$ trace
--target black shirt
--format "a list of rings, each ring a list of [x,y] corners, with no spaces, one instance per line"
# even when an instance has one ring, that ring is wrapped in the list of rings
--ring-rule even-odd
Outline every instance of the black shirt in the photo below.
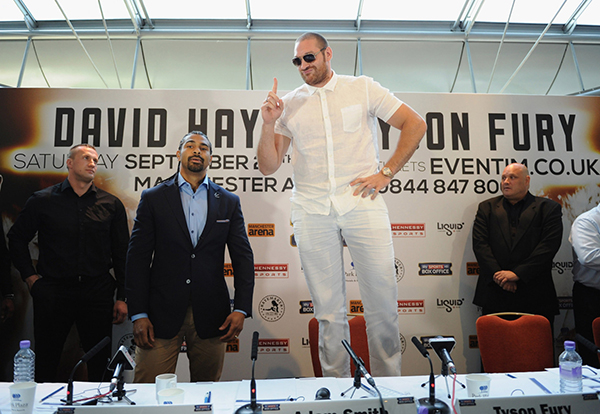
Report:
[[[2,240],[0,240],[0,300],[4,296],[13,294],[13,291],[11,277],[11,265],[10,258],[8,250],[6,246],[6,241],[4,235],[4,230],[0,222]]]
[[[511,204],[505,197],[503,200],[503,206],[508,216],[511,238],[511,242],[515,239],[520,218],[523,211],[534,201],[535,201],[535,197],[530,193],[528,191],[524,198],[515,204]]]
[[[24,280],[34,274],[50,278],[94,277],[107,274],[113,268],[117,283],[117,298],[124,298],[125,264],[129,233],[125,208],[119,199],[105,191],[92,185],[85,194],[80,197],[76,194],[67,179],[63,182],[36,192],[29,198],[8,234],[11,259]],[[28,244],[38,232],[39,257],[36,270],[32,262]]]

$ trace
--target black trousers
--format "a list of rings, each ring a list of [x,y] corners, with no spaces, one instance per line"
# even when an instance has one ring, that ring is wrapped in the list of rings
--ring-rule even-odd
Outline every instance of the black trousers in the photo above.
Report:
[[[84,351],[88,351],[105,337],[112,335],[112,323],[113,297],[115,289],[115,281],[110,274],[97,277],[80,277],[64,279],[43,277],[35,282],[31,290],[34,308],[34,330],[36,361],[36,382],[57,382],[57,370],[65,342],[72,325],[76,324],[80,340]],[[107,362],[111,355],[111,346],[107,346],[87,362],[89,381],[101,381],[106,371]]]
[[[600,317],[600,290],[588,287],[576,281],[573,286],[573,303],[575,327],[575,331],[593,343],[594,341],[592,323],[595,318]],[[584,364],[600,368],[600,362],[598,358],[598,354],[580,345],[578,345],[578,351],[582,358]]]

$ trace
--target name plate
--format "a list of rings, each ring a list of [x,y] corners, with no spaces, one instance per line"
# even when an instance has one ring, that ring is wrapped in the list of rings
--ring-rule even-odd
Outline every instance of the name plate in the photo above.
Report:
[[[110,404],[100,404],[95,406],[60,406],[55,412],[55,414],[104,414],[108,413],[113,414],[192,414],[201,413],[203,414],[212,413],[212,404],[190,404],[156,405],[152,406],[136,405]]]
[[[515,396],[460,399],[455,402],[455,407],[460,414],[564,414],[581,414],[600,413],[600,401],[597,394],[593,393],[585,394],[570,393],[568,394],[549,394],[530,396]]]
[[[381,414],[381,406],[379,398],[359,398],[355,399],[305,401],[262,403],[261,405],[263,414],[366,414]],[[401,397],[390,397],[384,398],[384,404],[387,414],[415,414],[417,409],[415,400],[413,396],[403,396]]]

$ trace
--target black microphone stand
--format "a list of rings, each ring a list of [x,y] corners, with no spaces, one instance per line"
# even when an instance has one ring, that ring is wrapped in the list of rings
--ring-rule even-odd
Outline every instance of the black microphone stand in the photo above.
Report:
[[[123,376],[123,364],[119,363],[115,371],[115,375],[117,378],[116,390],[112,394],[112,396],[117,398],[118,402],[124,400],[130,405],[136,405],[136,403],[126,396],[127,391],[124,388],[125,382]]]
[[[420,406],[426,406],[429,414],[450,414],[451,411],[448,405],[444,402],[440,400],[435,398],[435,378],[433,371],[433,367],[431,359],[428,354],[426,356],[430,365],[430,375],[429,380],[421,385],[423,386],[429,383],[429,397],[418,399]],[[447,366],[446,368],[446,376],[447,374]]]
[[[442,377],[444,378],[446,386],[448,399],[449,398],[451,398],[451,395],[448,382],[448,378],[449,372],[448,367],[446,363],[442,361],[441,370],[441,374],[436,376],[435,375],[435,379]],[[465,384],[461,382],[457,379],[456,381],[463,389],[466,388]],[[423,383],[422,382],[421,387],[425,387],[429,382],[430,381],[427,381]],[[432,367],[432,371],[433,373],[433,369]]]
[[[354,374],[354,380],[353,385],[343,392],[341,394],[342,397],[346,395],[350,390],[353,390],[351,396],[350,394],[350,398],[352,398],[356,390],[361,389],[372,395],[372,391],[362,384],[361,379],[361,371],[360,369],[357,365]],[[360,361],[364,363],[360,357],[359,356]]]

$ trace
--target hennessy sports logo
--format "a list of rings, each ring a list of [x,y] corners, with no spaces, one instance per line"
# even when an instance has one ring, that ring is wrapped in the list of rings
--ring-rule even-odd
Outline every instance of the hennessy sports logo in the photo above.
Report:
[[[255,278],[289,278],[288,264],[254,264],[255,272]]]
[[[276,339],[274,338],[272,339],[259,339],[258,346],[258,353],[265,354],[290,354],[290,342],[289,338],[280,338]]]
[[[392,237],[397,238],[405,238],[426,237],[425,227],[425,223],[392,223],[391,225]]]
[[[275,237],[275,225],[272,223],[248,223],[248,237]]]
[[[415,314],[425,314],[425,309],[424,300],[398,300],[398,314],[406,315]]]

